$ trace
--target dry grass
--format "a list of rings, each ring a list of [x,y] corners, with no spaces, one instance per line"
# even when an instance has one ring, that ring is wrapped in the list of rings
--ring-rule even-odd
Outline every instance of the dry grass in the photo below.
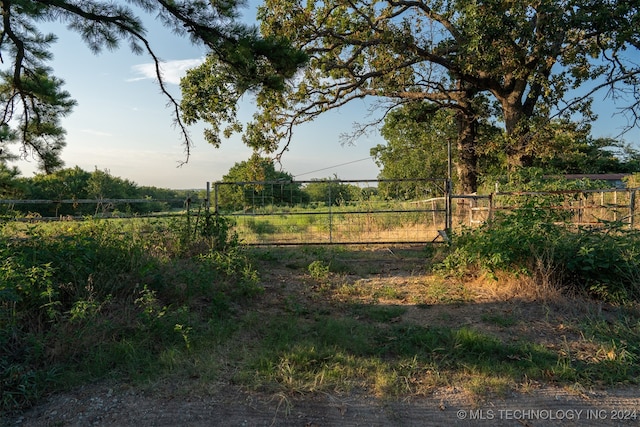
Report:
[[[638,333],[636,323],[640,316],[634,309],[608,306],[565,293],[549,280],[498,273],[491,277],[444,278],[429,271],[426,252],[421,248],[367,248],[334,249],[318,248],[256,249],[265,259],[259,266],[266,290],[262,300],[256,302],[262,321],[284,315],[289,316],[300,324],[312,325],[320,319],[351,319],[363,328],[371,327],[378,331],[390,331],[389,340],[398,340],[393,331],[400,329],[423,331],[442,330],[457,334],[472,334],[471,339],[488,340],[483,346],[530,347],[555,358],[554,362],[531,362],[551,365],[541,366],[536,377],[518,374],[502,367],[490,374],[484,369],[456,369],[455,351],[445,364],[425,362],[424,354],[382,361],[350,354],[345,360],[350,369],[333,364],[332,370],[342,370],[339,382],[332,382],[329,372],[304,373],[302,365],[280,364],[278,369],[287,366],[280,374],[273,373],[270,382],[283,375],[279,381],[290,385],[287,392],[336,391],[363,387],[377,395],[429,395],[439,388],[455,387],[477,397],[490,394],[502,394],[509,390],[527,391],[547,383],[586,387],[634,380],[626,374],[608,376],[605,366],[618,366],[618,370],[628,369],[637,349],[637,341],[627,349],[611,343],[619,342],[620,336],[605,337],[594,332],[594,323],[620,325],[624,318],[633,319],[625,329],[633,336]],[[329,275],[314,278],[306,267],[318,259],[330,268]],[[512,354],[513,364],[525,363],[526,353]],[[585,376],[578,371],[583,368],[589,371]],[[251,383],[257,379],[244,379]]]

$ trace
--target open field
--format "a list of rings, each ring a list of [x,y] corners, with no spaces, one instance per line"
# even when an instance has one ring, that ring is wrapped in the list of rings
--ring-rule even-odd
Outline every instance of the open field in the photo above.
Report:
[[[635,306],[615,306],[568,295],[524,277],[443,277],[430,269],[439,256],[437,250],[421,247],[330,248],[318,246],[291,248],[253,248],[246,251],[259,275],[260,293],[233,302],[221,321],[207,332],[197,333],[201,320],[192,319],[189,348],[174,346],[159,353],[153,370],[137,375],[112,373],[99,380],[54,395],[32,409],[12,417],[8,425],[210,425],[224,419],[226,425],[552,425],[635,425],[640,394],[637,390],[640,348],[640,314]],[[516,419],[514,411],[535,410],[538,417],[550,412],[574,419]]]

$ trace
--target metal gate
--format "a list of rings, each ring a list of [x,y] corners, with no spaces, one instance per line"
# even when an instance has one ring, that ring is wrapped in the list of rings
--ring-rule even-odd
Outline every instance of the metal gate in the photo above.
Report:
[[[398,179],[394,180],[331,180],[224,182],[207,183],[207,199],[214,212],[233,219],[235,230],[243,243],[252,245],[365,244],[401,244],[437,242],[449,223],[447,214],[450,203],[447,179]]]

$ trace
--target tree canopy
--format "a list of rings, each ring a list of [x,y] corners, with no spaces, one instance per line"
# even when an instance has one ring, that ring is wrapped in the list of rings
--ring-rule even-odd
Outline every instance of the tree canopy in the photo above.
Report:
[[[222,182],[229,184],[219,186],[218,205],[226,210],[238,210],[250,206],[256,206],[276,204],[293,204],[306,201],[307,197],[301,192],[301,183],[295,183],[291,174],[276,170],[273,160],[254,153],[251,158],[245,161],[235,163],[223,177]]]
[[[505,133],[500,150],[505,153],[511,167],[532,165],[539,145],[546,140],[546,125],[554,119],[575,118],[578,112],[588,123],[592,118],[591,95],[600,89],[608,89],[611,98],[624,92],[629,96],[626,108],[631,118],[630,125],[637,125],[639,67],[628,53],[638,53],[638,7],[636,2],[618,2],[611,0],[551,0],[514,2],[505,0],[398,1],[394,0],[331,0],[320,2],[301,0],[266,0],[259,13],[262,35],[288,38],[309,56],[309,63],[302,73],[288,84],[285,92],[263,91],[257,99],[261,110],[245,133],[245,142],[273,151],[286,148],[296,125],[313,119],[329,109],[340,107],[355,99],[375,99],[374,107],[382,108],[382,115],[404,104],[426,100],[456,116],[458,161],[465,172],[461,179],[465,191],[474,191],[479,119],[490,119],[501,125]],[[378,117],[354,130],[353,137],[383,120]],[[586,95],[575,98],[571,89],[586,89]],[[284,139],[284,147],[276,144]]]
[[[69,31],[78,32],[91,51],[98,53],[104,49],[113,50],[125,42],[134,54],[147,53],[155,63],[158,83],[174,112],[174,120],[182,134],[187,161],[190,153],[191,141],[176,99],[167,91],[152,41],[148,39],[144,24],[145,18],[158,20],[170,31],[189,38],[192,42],[203,44],[209,49],[209,56],[225,66],[227,82],[244,91],[264,86],[274,89],[282,86],[282,81],[291,75],[304,56],[288,48],[286,42],[277,37],[260,37],[256,28],[237,23],[238,7],[243,5],[242,0],[214,0],[210,1],[190,0],[127,0],[118,2],[93,0],[81,1],[14,0],[0,2],[2,21],[0,25],[0,57],[7,68],[0,70],[0,112],[2,119],[0,126],[0,146],[19,142],[21,156],[33,155],[39,160],[41,169],[49,173],[62,166],[60,152],[65,144],[65,132],[60,123],[61,118],[71,113],[75,103],[71,95],[63,89],[64,82],[55,76],[49,63],[52,58],[49,48],[57,39],[56,35],[41,33],[39,23],[55,21],[66,25]],[[185,121],[192,120],[188,114]]]
[[[381,170],[378,178],[402,181],[380,182],[380,189],[388,188],[396,193],[400,191],[410,198],[423,193],[425,188],[418,187],[412,178],[441,178],[447,176],[447,140],[455,140],[455,129],[452,125],[453,114],[444,110],[440,110],[421,119],[423,113],[431,111],[429,105],[414,103],[393,110],[386,116],[381,132],[387,143],[372,147],[371,153]],[[539,142],[532,167],[542,176],[560,176],[568,174],[587,174],[632,173],[640,170],[640,151],[623,141],[611,138],[595,138],[590,135],[588,128],[566,121],[555,120],[547,124],[546,140]],[[479,129],[477,174],[481,177],[477,186],[493,192],[493,184],[509,174],[506,156],[497,148],[500,144],[500,129],[485,122]],[[454,187],[459,188],[459,168],[452,171]],[[455,163],[457,153],[453,151],[452,156]],[[520,179],[530,175],[517,175]]]

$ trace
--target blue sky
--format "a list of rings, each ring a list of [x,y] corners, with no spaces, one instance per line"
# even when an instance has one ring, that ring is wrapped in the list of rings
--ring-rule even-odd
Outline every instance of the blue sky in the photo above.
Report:
[[[172,110],[167,107],[167,100],[157,86],[149,57],[132,55],[125,43],[116,51],[93,55],[77,34],[67,31],[62,25],[52,25],[47,29],[58,34],[59,40],[52,48],[54,59],[52,65],[56,76],[66,81],[65,87],[78,102],[74,112],[62,122],[67,132],[67,145],[62,156],[67,167],[78,166],[86,170],[109,170],[113,175],[132,180],[138,184],[168,188],[204,188],[207,181],[217,181],[236,163],[247,159],[252,152],[241,143],[239,135],[223,141],[221,148],[216,149],[205,142],[202,136],[203,125],[191,127],[190,131],[194,144],[189,162],[181,167],[176,167],[185,158],[180,132],[173,127]],[[332,111],[314,122],[297,128],[289,150],[283,157],[282,168],[300,180],[337,176],[343,179],[374,179],[379,171],[369,154],[370,148],[385,141],[376,133],[360,138],[354,146],[341,144],[340,135],[350,130],[354,122],[366,122],[369,112],[365,103],[354,103],[338,111]],[[203,47],[191,45],[188,40],[177,37],[151,21],[148,36],[157,55],[164,61],[165,78],[174,97],[180,97],[178,83],[185,70],[202,59],[206,52]],[[616,137],[625,123],[624,117],[614,116],[615,107],[596,98],[594,105],[600,117],[594,125],[594,136]],[[244,97],[240,112],[241,118],[248,121],[253,113],[251,95]],[[24,176],[31,176],[35,170],[36,161],[32,159],[17,164]],[[640,142],[640,132],[636,129],[623,138],[628,142]],[[253,17],[253,9],[245,9],[244,14],[249,22]]]
[[[66,167],[78,166],[87,171],[108,169],[113,175],[132,180],[138,184],[169,188],[204,188],[207,181],[218,181],[235,163],[246,160],[251,154],[251,150],[244,146],[237,135],[223,142],[221,148],[217,149],[205,142],[202,136],[203,124],[189,128],[194,145],[189,162],[181,167],[176,166],[186,158],[180,132],[173,125],[172,110],[167,107],[167,98],[159,91],[149,56],[132,54],[125,43],[117,51],[105,51],[97,55],[92,54],[77,34],[67,31],[64,26],[51,24],[41,30],[55,32],[60,39],[52,48],[54,74],[65,81],[65,88],[78,103],[71,115],[62,121],[67,133],[67,145],[62,155]],[[358,141],[355,146],[342,146],[339,136],[350,128],[358,116],[365,118],[364,105],[355,105],[331,113],[310,125],[298,128],[289,150],[282,159],[282,168],[302,180],[327,177],[335,174],[344,179],[374,179],[379,171],[369,154],[370,148],[384,141],[377,133]],[[179,79],[188,67],[197,64],[207,52],[203,47],[191,45],[187,39],[179,38],[157,24],[150,23],[148,36],[157,55],[165,62],[164,73],[169,89],[176,98],[180,98]],[[37,163],[33,158],[16,163],[24,176],[31,176],[35,171]],[[239,114],[247,122],[253,113],[251,95],[246,95]]]

